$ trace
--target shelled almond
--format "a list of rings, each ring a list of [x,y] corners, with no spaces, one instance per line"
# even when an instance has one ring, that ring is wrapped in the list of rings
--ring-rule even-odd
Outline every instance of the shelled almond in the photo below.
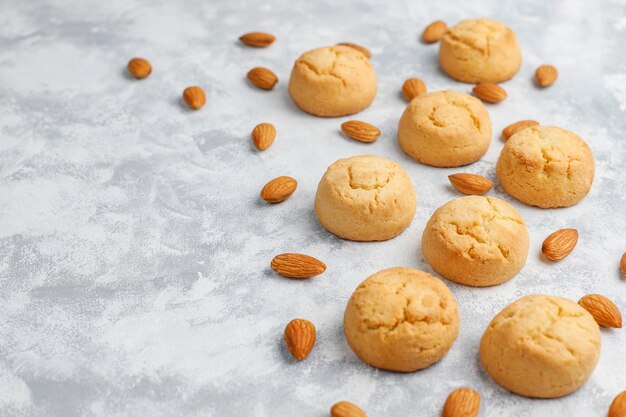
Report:
[[[363,142],[370,143],[375,141],[381,136],[381,131],[375,126],[365,122],[356,120],[353,120],[342,123],[341,128],[344,134],[353,139]]]
[[[558,71],[554,66],[550,65],[542,65],[538,67],[535,73],[535,77],[538,85],[542,87],[547,87],[555,83],[558,77]]]
[[[425,43],[433,43],[439,41],[446,31],[447,29],[447,24],[440,20],[431,23],[425,28],[422,34],[422,38]]]
[[[416,78],[408,78],[404,83],[402,87],[402,91],[407,100],[411,101],[416,97],[426,94],[427,88],[423,80]]]
[[[268,182],[263,188],[260,194],[261,198],[266,201],[272,203],[278,203],[284,201],[293,194],[297,187],[297,182],[294,178],[287,176],[280,176]]]
[[[588,294],[581,298],[577,303],[589,312],[600,326],[614,328],[622,328],[622,317],[618,307],[613,301],[599,294]]]
[[[243,35],[239,38],[241,42],[249,46],[260,48],[264,48],[269,46],[276,40],[275,36],[269,33],[261,32],[251,32]]]
[[[365,413],[361,408],[354,404],[350,402],[346,401],[341,401],[331,406],[331,417],[367,417]]]
[[[253,143],[258,149],[263,151],[270,147],[273,143],[275,139],[276,135],[276,130],[273,124],[267,123],[263,123],[256,125],[251,134]]]
[[[500,86],[496,84],[492,83],[479,83],[472,90],[475,96],[484,101],[491,103],[498,103],[502,101],[507,98],[507,94],[505,90]]]
[[[278,81],[277,76],[270,70],[264,67],[256,67],[248,72],[247,77],[252,84],[261,89],[267,90],[271,90],[275,86]]]
[[[359,51],[365,55],[368,59],[371,58],[371,53],[369,49],[357,44],[353,43],[340,43],[337,45],[341,45],[350,47]]]
[[[133,58],[127,63],[127,68],[130,74],[134,77],[138,79],[143,79],[149,76],[152,71],[152,67],[149,61],[143,58]]]
[[[291,278],[304,279],[313,277],[322,274],[326,269],[326,265],[318,259],[307,255],[295,253],[285,253],[275,256],[271,262],[271,268],[279,274],[285,277]]]
[[[200,109],[205,105],[206,101],[206,97],[203,89],[197,86],[192,86],[186,88],[183,93],[183,99],[189,108],[196,110]]]
[[[550,260],[555,261],[563,259],[571,253],[577,244],[578,238],[578,233],[576,229],[562,229],[552,233],[543,241],[542,250],[543,254]]]
[[[516,133],[520,131],[529,127],[539,125],[539,123],[533,120],[523,120],[516,122],[509,125],[502,130],[502,136],[507,140]]]
[[[284,333],[284,337],[287,348],[294,358],[300,361],[304,359],[309,355],[313,348],[316,340],[316,330],[313,323],[304,319],[293,319],[286,327]]]
[[[465,173],[456,173],[448,176],[449,180],[453,187],[463,194],[472,195],[483,195],[493,187],[493,183],[488,179],[480,175]]]
[[[473,417],[477,416],[480,408],[480,394],[471,388],[463,387],[451,392],[448,397],[444,406],[442,417]]]

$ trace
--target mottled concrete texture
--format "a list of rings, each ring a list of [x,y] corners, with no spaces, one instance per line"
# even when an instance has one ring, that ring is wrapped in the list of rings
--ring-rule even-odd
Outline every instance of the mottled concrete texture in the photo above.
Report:
[[[626,333],[622,330],[602,330],[602,356],[589,383],[573,395],[557,400],[531,400],[512,395],[499,388],[480,367],[477,352],[480,336],[495,312],[524,294],[545,293],[576,299],[589,291],[608,295],[626,310],[626,281],[618,272],[618,260],[626,249],[626,4],[623,0],[605,1],[320,1],[15,0],[0,0],[0,415],[55,417],[325,416],[333,402],[345,399],[360,404],[371,416],[438,416],[450,389],[469,384],[483,395],[482,416],[604,416],[613,397],[626,387]],[[575,207],[557,210],[532,209],[509,198],[497,184],[490,194],[508,200],[522,213],[530,227],[531,249],[527,265],[515,279],[496,288],[473,289],[446,282],[459,300],[462,321],[459,338],[443,361],[421,372],[404,375],[375,370],[358,361],[342,335],[342,316],[347,299],[358,283],[379,269],[401,265],[432,271],[421,256],[420,237],[428,217],[439,206],[457,195],[446,179],[453,172],[474,172],[495,179],[495,163],[503,144],[498,132],[509,123],[526,118],[568,128],[588,141],[597,161],[596,178],[589,196]],[[431,90],[452,89],[469,93],[472,86],[451,81],[437,68],[437,46],[419,43],[421,29],[435,18],[451,22],[481,16],[499,19],[517,31],[525,59],[519,75],[504,85],[510,96],[504,103],[488,106],[496,133],[484,159],[462,170],[423,167],[402,154],[396,142],[396,126],[406,104],[399,91],[406,77],[421,76]],[[380,244],[341,241],[320,228],[312,211],[316,185],[327,166],[339,158],[368,152],[396,160],[408,171],[417,189],[418,209],[412,225],[398,238]],[[380,88],[373,106],[357,116],[382,128],[382,138],[370,145],[349,141],[338,132],[342,119],[318,119],[297,111],[286,91],[291,63],[305,50],[344,41],[358,42],[371,48]],[[327,273],[305,282],[282,279],[269,270],[269,262],[276,253],[301,251],[326,261]],[[318,342],[309,359],[297,364],[285,351],[281,339],[285,324],[294,317],[310,318],[318,327]],[[581,238],[572,256],[552,265],[539,257],[543,237],[562,227],[577,227]],[[272,207],[257,198],[263,183],[280,174],[298,178],[299,188],[287,202]],[[273,122],[279,131],[274,146],[261,154],[252,147],[249,134],[258,122]],[[271,67],[281,80],[271,93],[250,87],[244,75],[256,65]],[[278,39],[270,49],[245,48],[236,39],[252,29],[272,31]],[[555,86],[541,91],[531,82],[535,68],[544,62],[556,65],[561,75]],[[198,113],[185,109],[180,98],[184,88],[195,84],[205,87],[208,104]],[[148,57],[155,69],[149,78],[138,82],[126,76],[125,65],[132,56]]]

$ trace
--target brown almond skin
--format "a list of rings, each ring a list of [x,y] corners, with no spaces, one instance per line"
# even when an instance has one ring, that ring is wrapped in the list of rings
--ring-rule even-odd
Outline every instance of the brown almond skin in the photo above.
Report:
[[[578,239],[578,233],[576,229],[560,229],[549,235],[544,241],[542,245],[542,252],[549,260],[554,261],[561,260],[570,254],[576,246]]]
[[[449,180],[453,187],[463,194],[470,195],[482,195],[489,191],[493,187],[493,183],[488,179],[480,175],[464,173],[456,173],[448,176]]]
[[[442,36],[443,36],[447,29],[447,24],[440,20],[433,22],[427,26],[424,30],[422,34],[422,38],[423,42],[428,43],[434,43],[440,40]]]
[[[271,268],[282,276],[289,278],[302,279],[307,279],[322,274],[326,269],[326,265],[318,259],[307,255],[294,253],[284,253],[273,258],[271,262]]]
[[[273,143],[275,139],[276,135],[276,130],[273,124],[267,123],[263,123],[256,125],[252,132],[252,140],[255,146],[261,151],[265,150],[270,147]]]
[[[587,294],[577,302],[590,313],[598,324],[603,327],[616,328],[622,328],[622,317],[618,307],[613,301],[599,294]]]
[[[278,81],[277,76],[270,70],[266,68],[262,67],[256,67],[248,72],[247,77],[252,84],[261,89],[267,90],[271,90],[275,86]]]
[[[426,94],[427,90],[426,86],[423,80],[416,78],[408,78],[404,83],[402,87],[402,91],[407,100],[410,101],[419,96]]]
[[[623,275],[626,276],[626,252],[624,252],[620,262],[620,268]]]
[[[201,108],[205,105],[206,101],[206,97],[203,89],[198,86],[192,86],[186,88],[183,93],[183,99],[189,108],[194,109],[192,110],[197,110]]]
[[[352,43],[340,43],[337,45],[347,46],[357,50],[364,54],[368,59],[371,58],[371,54],[370,50],[360,45]]]
[[[263,188],[260,194],[262,199],[271,203],[279,203],[286,200],[297,189],[297,181],[291,177],[285,176],[280,176],[268,182]]]
[[[287,348],[294,358],[300,361],[304,359],[309,355],[313,348],[316,340],[316,331],[313,323],[304,319],[293,319],[286,327],[284,333],[284,337]]]
[[[507,140],[513,135],[518,132],[528,127],[539,125],[539,123],[533,120],[523,120],[516,122],[509,125],[502,130],[502,136]]]
[[[609,410],[608,417],[626,417],[626,389],[619,394],[615,397],[610,406]]]
[[[495,104],[500,102],[507,98],[507,94],[505,90],[497,84],[491,83],[479,83],[472,90],[475,96],[484,101]]]
[[[127,69],[132,76],[138,79],[143,79],[147,77],[151,74],[152,70],[152,66],[151,66],[150,62],[143,58],[132,58],[127,65]]]
[[[451,392],[447,399],[442,413],[442,417],[476,417],[480,409],[480,394],[472,389],[466,387],[462,387]]]
[[[346,401],[341,401],[331,406],[331,417],[367,417],[365,413],[361,408],[354,404],[350,402]]]
[[[342,123],[341,128],[342,132],[347,136],[358,141],[366,143],[370,143],[375,141],[381,136],[381,131],[375,126],[365,122],[356,120],[353,120]]]
[[[558,77],[558,70],[554,66],[550,65],[543,65],[538,67],[535,73],[535,77],[537,84],[541,87],[547,87],[555,83]]]
[[[261,32],[251,32],[243,35],[239,38],[241,42],[249,46],[260,48],[264,48],[269,46],[275,42],[275,36],[269,33]]]

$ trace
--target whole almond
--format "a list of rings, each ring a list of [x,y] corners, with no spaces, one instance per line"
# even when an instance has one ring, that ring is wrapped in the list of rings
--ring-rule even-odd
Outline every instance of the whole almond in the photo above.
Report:
[[[307,255],[294,253],[284,253],[273,258],[271,262],[271,268],[279,274],[285,277],[301,279],[310,278],[322,274],[326,269],[326,265],[322,262],[315,258]]]
[[[622,274],[626,276],[626,252],[623,253],[620,263],[620,267]]]
[[[285,327],[284,336],[285,342],[288,350],[295,359],[302,360],[306,358],[313,349],[316,339],[316,330],[313,323],[304,319],[294,319]]]
[[[402,87],[402,91],[405,97],[410,101],[419,96],[426,94],[427,90],[425,83],[421,79],[417,78],[408,78],[404,83]]]
[[[426,43],[433,43],[439,41],[447,29],[447,24],[440,20],[430,23],[424,30],[422,36],[423,41]]]
[[[133,58],[127,63],[127,68],[130,74],[134,77],[138,79],[143,79],[147,77],[151,74],[152,68],[150,63],[146,59],[140,58]]]
[[[472,90],[475,96],[476,96],[482,100],[491,103],[498,103],[502,101],[507,98],[507,94],[505,90],[497,84],[491,83],[479,83]]]
[[[520,131],[528,127],[535,126],[539,124],[539,123],[533,120],[522,120],[517,122],[516,122],[509,125],[502,130],[502,136],[508,140],[511,136]]]
[[[263,123],[256,125],[252,132],[252,140],[255,146],[261,151],[265,150],[270,147],[273,143],[275,139],[276,135],[276,130],[273,124],[267,123]]]
[[[243,35],[239,38],[241,42],[249,46],[260,48],[264,48],[269,46],[276,40],[275,36],[269,33],[261,32],[251,32]]]
[[[341,43],[337,44],[340,45],[350,47],[359,51],[365,55],[368,59],[370,58],[372,54],[371,53],[368,49],[360,45],[352,43]]]
[[[341,128],[344,134],[353,139],[363,142],[370,143],[376,141],[381,134],[381,131],[376,127],[368,123],[361,121],[356,120],[353,120],[342,123]]]
[[[609,409],[608,417],[626,417],[626,389],[616,396],[612,402]]]
[[[456,174],[448,175],[449,180],[453,187],[463,194],[472,195],[483,195],[493,187],[493,183],[488,179],[482,176],[468,173],[460,173]]]
[[[600,326],[614,328],[622,328],[622,317],[618,307],[613,301],[599,294],[589,294],[581,298],[577,303],[589,312]]]
[[[278,203],[285,200],[296,190],[297,184],[296,180],[288,176],[280,176],[268,182],[263,188],[260,194],[261,198],[266,201],[272,203]]]
[[[542,65],[538,67],[535,73],[535,77],[538,85],[542,87],[546,87],[551,85],[557,80],[558,76],[558,71],[554,66],[550,65]]]
[[[367,417],[364,411],[356,405],[350,402],[346,401],[341,401],[331,406],[331,417]]]
[[[278,81],[277,76],[270,70],[266,68],[262,67],[256,67],[248,72],[247,77],[253,85],[259,88],[266,90],[271,90],[275,85]]]
[[[576,229],[561,229],[549,235],[543,242],[542,249],[543,254],[549,259],[553,261],[561,260],[570,254],[576,245],[578,240],[578,233]]]
[[[444,406],[442,417],[476,417],[480,408],[480,394],[472,389],[466,387],[462,387],[451,392],[448,397]]]
[[[183,98],[188,107],[192,109],[197,110],[201,108],[205,105],[206,101],[206,97],[204,92],[201,87],[196,86],[192,86],[186,88],[183,93]]]

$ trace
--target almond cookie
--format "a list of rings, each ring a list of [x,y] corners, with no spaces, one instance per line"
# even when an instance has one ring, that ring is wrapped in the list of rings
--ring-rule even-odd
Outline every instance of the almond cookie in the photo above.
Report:
[[[497,83],[508,80],[518,72],[522,61],[521,50],[514,32],[508,27],[497,21],[485,19],[464,20],[447,30],[440,41],[439,60],[442,69],[451,77],[459,81],[471,83],[486,82]]]
[[[423,95],[415,98],[408,104],[400,120],[398,130],[398,142],[403,151],[418,162],[439,167],[455,167],[470,164],[481,158],[487,150],[491,141],[492,127],[488,112],[481,101],[466,94],[450,91],[441,91]]]
[[[518,300],[506,307],[491,321],[482,338],[480,346],[480,358],[486,370],[496,382],[506,389],[523,396],[542,398],[554,398],[567,395],[578,389],[588,380],[596,365],[600,352],[601,339],[598,325],[586,310],[574,302],[564,298],[544,295],[529,295]]]
[[[565,207],[575,205],[589,193],[594,177],[594,161],[592,153],[586,142],[572,132],[557,127],[541,126],[533,126],[522,130],[510,137],[502,150],[497,163],[496,171],[499,181],[506,192],[523,203],[544,208]]]
[[[459,315],[457,303],[454,296],[442,281],[425,272],[403,267],[396,267],[377,272],[361,283],[351,296],[344,315],[344,332],[350,346],[359,358],[371,366],[387,370],[402,372],[411,372],[425,368],[440,360],[448,351],[456,339],[459,329]]]
[[[422,253],[433,269],[442,276],[460,284],[480,287],[496,285],[509,280],[518,273],[526,262],[529,248],[529,234],[525,223],[519,212],[509,204],[495,197],[475,196],[467,196],[452,200],[436,210],[428,222],[422,236]]]
[[[379,156],[367,155],[338,160],[329,167],[319,183],[315,200],[315,210],[317,217],[324,228],[341,238],[359,241],[377,241],[390,239],[401,233],[412,222],[416,209],[416,195],[412,182],[403,168],[393,161]]]
[[[368,58],[360,51],[349,46],[337,45],[339,46],[323,47],[306,52],[296,61],[292,70],[288,90],[296,105],[302,110],[317,116],[328,117],[337,117],[357,113],[368,107],[374,99],[377,89],[377,84],[375,72]]]

